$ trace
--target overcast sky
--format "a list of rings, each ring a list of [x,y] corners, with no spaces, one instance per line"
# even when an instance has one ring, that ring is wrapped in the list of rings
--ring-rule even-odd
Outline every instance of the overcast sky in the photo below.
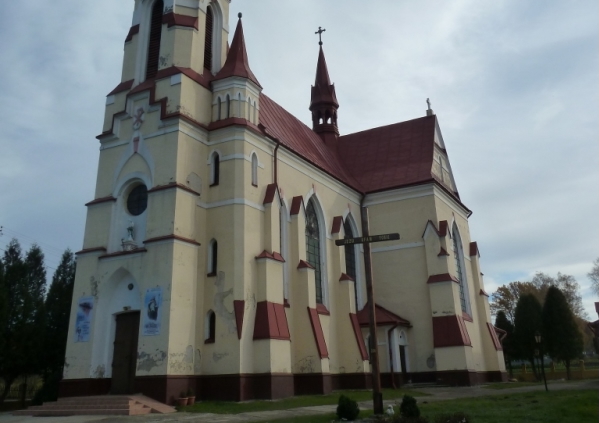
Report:
[[[307,124],[311,123],[308,108],[318,52],[318,37],[313,33],[322,25],[325,54],[340,105],[339,126],[343,134],[424,116],[428,97],[437,113],[462,201],[474,212],[470,220],[472,239],[478,241],[487,291],[514,280],[529,280],[538,270],[556,277],[557,271],[573,275],[581,285],[585,307],[592,320],[596,319],[587,274],[599,252],[599,57],[598,2],[590,0],[514,0],[492,1],[470,0],[435,1],[381,0],[367,2],[351,0],[232,0],[230,26],[234,29],[237,13],[242,12],[250,64],[265,93]],[[131,24],[134,0],[83,1],[79,0],[22,0],[3,4],[0,23],[0,226],[4,227],[0,249],[16,236],[25,249],[37,241],[46,255],[51,276],[63,249],[81,250],[86,212],[84,204],[94,198],[99,142],[94,138],[102,131],[105,97],[120,81],[124,39]]]

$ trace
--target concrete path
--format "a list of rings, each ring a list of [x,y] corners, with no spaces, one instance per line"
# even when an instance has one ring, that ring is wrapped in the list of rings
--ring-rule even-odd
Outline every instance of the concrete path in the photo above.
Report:
[[[276,411],[252,412],[226,415],[222,414],[199,413],[179,413],[167,415],[154,414],[142,416],[116,416],[112,417],[102,416],[43,417],[14,416],[9,413],[0,413],[0,423],[86,423],[90,422],[113,423],[165,423],[178,422],[201,423],[230,423],[253,422],[266,422],[272,420],[302,416],[327,414],[336,412],[336,405],[324,405],[322,406],[307,407]],[[417,388],[418,391],[431,395],[417,398],[418,402],[422,403],[454,399],[469,398],[497,395],[503,395],[544,390],[543,385],[525,387],[501,390],[487,389],[482,386],[468,387],[443,387]],[[586,381],[558,382],[549,382],[549,390],[573,390],[594,389],[599,391],[599,380],[590,380]],[[358,403],[361,409],[372,409],[372,401]],[[386,400],[384,405],[395,404],[398,400]]]

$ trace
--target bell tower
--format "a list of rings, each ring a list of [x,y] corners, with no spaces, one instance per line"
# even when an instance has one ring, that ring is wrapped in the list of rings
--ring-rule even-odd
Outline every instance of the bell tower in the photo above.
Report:
[[[311,89],[311,97],[310,110],[312,114],[313,130],[320,135],[320,136],[327,145],[336,146],[339,133],[337,122],[337,112],[339,105],[336,97],[335,88],[330,79],[322,46],[322,34],[325,30],[321,28],[316,33],[320,36],[319,46],[320,44],[316,73],[315,82]]]

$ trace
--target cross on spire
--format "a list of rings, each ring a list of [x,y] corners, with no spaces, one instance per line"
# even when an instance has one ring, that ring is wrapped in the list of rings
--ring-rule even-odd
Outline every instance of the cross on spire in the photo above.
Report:
[[[319,45],[321,46],[323,45],[322,38],[322,33],[326,31],[326,30],[319,26],[319,30],[314,33],[319,35]]]

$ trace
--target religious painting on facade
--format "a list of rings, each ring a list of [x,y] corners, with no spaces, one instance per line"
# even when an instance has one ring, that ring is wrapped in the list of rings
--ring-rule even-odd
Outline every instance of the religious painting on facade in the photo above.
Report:
[[[155,288],[147,289],[146,292],[144,301],[143,324],[143,335],[146,336],[160,335],[162,300],[162,287],[157,287]]]
[[[90,296],[88,297],[83,297],[79,299],[75,325],[75,342],[89,342],[91,330],[91,324],[94,305],[94,298]]]

